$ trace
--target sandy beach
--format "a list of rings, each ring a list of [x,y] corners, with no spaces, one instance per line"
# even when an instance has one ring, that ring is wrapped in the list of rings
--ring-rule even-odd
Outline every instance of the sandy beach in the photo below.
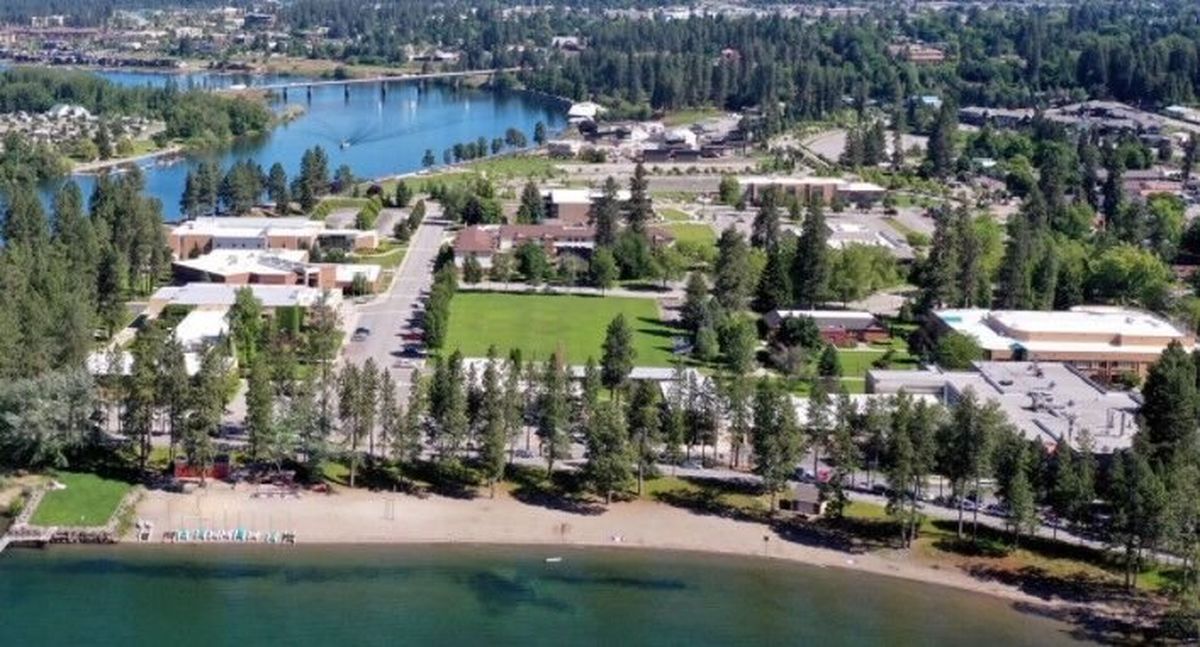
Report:
[[[494,500],[484,497],[468,500],[434,496],[419,498],[407,495],[340,490],[328,495],[305,493],[301,499],[255,498],[245,485],[236,491],[222,484],[192,495],[149,491],[137,507],[138,518],[154,523],[156,542],[164,530],[205,528],[295,532],[300,544],[403,543],[462,543],[547,545],[549,557],[553,546],[594,546],[680,550],[782,559],[824,567],[844,568],[919,581],[987,594],[1031,605],[1070,605],[1074,603],[1040,598],[1001,583],[981,581],[955,569],[938,568],[916,562],[903,553],[879,552],[856,554],[788,541],[766,525],[691,512],[662,504],[646,502],[619,503],[598,514],[580,514],[527,504],[499,492]]]

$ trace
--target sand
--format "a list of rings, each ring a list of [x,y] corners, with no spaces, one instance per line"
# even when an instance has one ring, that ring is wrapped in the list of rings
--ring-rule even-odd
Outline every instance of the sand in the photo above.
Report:
[[[523,503],[499,492],[494,500],[484,497],[468,500],[431,496],[426,498],[340,489],[329,495],[306,493],[299,499],[255,498],[247,485],[235,490],[221,483],[196,494],[178,494],[155,491],[147,493],[137,507],[138,518],[154,523],[156,542],[164,530],[204,528],[295,532],[300,544],[405,543],[461,543],[547,545],[547,556],[553,556],[552,546],[594,546],[686,550],[781,559],[819,566],[845,568],[957,588],[1035,605],[1056,604],[1001,583],[982,581],[954,568],[938,568],[911,560],[906,553],[885,551],[857,555],[833,549],[800,544],[782,538],[766,525],[697,513],[652,502],[615,503],[600,514],[580,514]]]

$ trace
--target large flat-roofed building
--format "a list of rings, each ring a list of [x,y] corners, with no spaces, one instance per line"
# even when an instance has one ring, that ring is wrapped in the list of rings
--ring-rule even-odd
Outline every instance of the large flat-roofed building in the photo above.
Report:
[[[542,191],[547,220],[555,220],[564,225],[573,226],[588,225],[592,217],[592,209],[595,203],[602,198],[604,194],[603,190],[585,189],[554,188]],[[626,190],[617,191],[617,201],[623,204],[628,202],[630,198],[630,192]]]
[[[214,308],[222,306],[227,307],[234,305],[237,290],[247,286],[267,311],[283,307],[311,308],[325,301],[326,306],[337,308],[342,302],[342,294],[336,290],[325,290],[305,286],[251,285],[243,286],[214,283],[191,283],[186,285],[159,288],[149,299],[149,310],[159,310],[168,305]]]
[[[1189,350],[1195,345],[1195,337],[1158,315],[1138,310],[1105,306],[1080,306],[1067,311],[1033,311],[969,309],[940,310],[933,313],[934,334],[955,331],[975,337],[988,360],[1036,360],[1068,363],[1089,376],[1107,380],[1126,373],[1143,376],[1170,343],[1176,341]]]
[[[1137,415],[1142,403],[1138,396],[1130,392],[1107,390],[1069,364],[1050,362],[976,362],[970,371],[915,371],[869,370],[866,377],[867,393],[894,394],[902,391],[916,395],[933,395],[947,405],[954,405],[969,389],[981,401],[995,401],[1007,418],[1027,439],[1039,441],[1050,449],[1063,441],[1078,450],[1081,433],[1086,430],[1091,437],[1093,452],[1107,454],[1129,447],[1138,428]]]
[[[318,246],[328,249],[337,248],[352,251],[378,247],[378,234],[374,231],[361,231],[353,229],[329,229],[321,222],[299,217],[203,217],[181,222],[168,233],[168,244],[177,259],[186,259],[217,250],[294,250],[311,249]]]
[[[308,252],[304,250],[224,250],[215,251],[193,258],[175,260],[172,268],[178,281],[185,282],[206,282],[236,285],[258,284],[267,285],[298,285],[324,289],[350,289],[356,275],[362,275],[371,291],[377,290],[382,275],[380,266],[368,264],[324,264],[308,262]]]
[[[568,253],[585,258],[590,257],[595,245],[595,229],[591,226],[555,224],[518,224],[514,225],[477,225],[466,227],[458,232],[453,243],[456,263],[460,266],[469,257],[473,256],[483,268],[490,268],[494,254],[512,252],[525,243],[532,242],[541,244],[553,259]],[[652,245],[668,245],[674,241],[674,237],[668,229],[657,227],[648,227],[647,234]]]
[[[764,192],[773,188],[784,196],[805,203],[818,200],[825,204],[830,204],[836,199],[863,206],[872,204],[884,197],[886,191],[883,187],[867,182],[850,181],[840,178],[812,176],[798,177],[751,176],[737,178],[748,202],[758,205]]]

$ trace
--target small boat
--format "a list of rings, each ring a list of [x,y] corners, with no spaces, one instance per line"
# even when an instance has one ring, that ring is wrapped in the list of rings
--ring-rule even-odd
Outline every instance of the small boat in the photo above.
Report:
[[[546,563],[559,563],[563,561],[563,557],[548,557],[544,559]]]
[[[352,144],[347,140],[342,140],[339,145],[340,148],[343,149],[349,148]]]

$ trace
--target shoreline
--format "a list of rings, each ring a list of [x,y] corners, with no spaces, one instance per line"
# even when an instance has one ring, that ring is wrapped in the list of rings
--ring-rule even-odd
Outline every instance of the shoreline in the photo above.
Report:
[[[173,145],[166,148],[134,156],[77,164],[70,170],[69,175],[91,175],[103,170],[115,167],[124,166],[175,155],[182,155],[186,152],[182,145]]]
[[[138,518],[154,523],[155,534],[150,542],[122,541],[122,545],[170,550],[177,547],[201,547],[214,549],[271,548],[287,550],[289,545],[230,542],[160,542],[161,532],[181,528],[250,528],[254,530],[294,532],[299,546],[422,546],[464,545],[669,551],[784,561],[819,568],[836,568],[971,592],[1056,613],[1121,613],[1105,603],[1086,603],[1055,596],[1038,596],[1010,584],[979,579],[952,566],[924,563],[906,553],[883,551],[855,553],[781,536],[775,528],[759,523],[703,514],[652,502],[620,503],[601,511],[572,512],[521,501],[499,492],[496,498],[456,499],[433,495],[424,497],[339,490],[330,495],[305,495],[305,501],[276,501],[252,498],[249,491],[218,490],[186,495],[149,491],[136,508]]]

